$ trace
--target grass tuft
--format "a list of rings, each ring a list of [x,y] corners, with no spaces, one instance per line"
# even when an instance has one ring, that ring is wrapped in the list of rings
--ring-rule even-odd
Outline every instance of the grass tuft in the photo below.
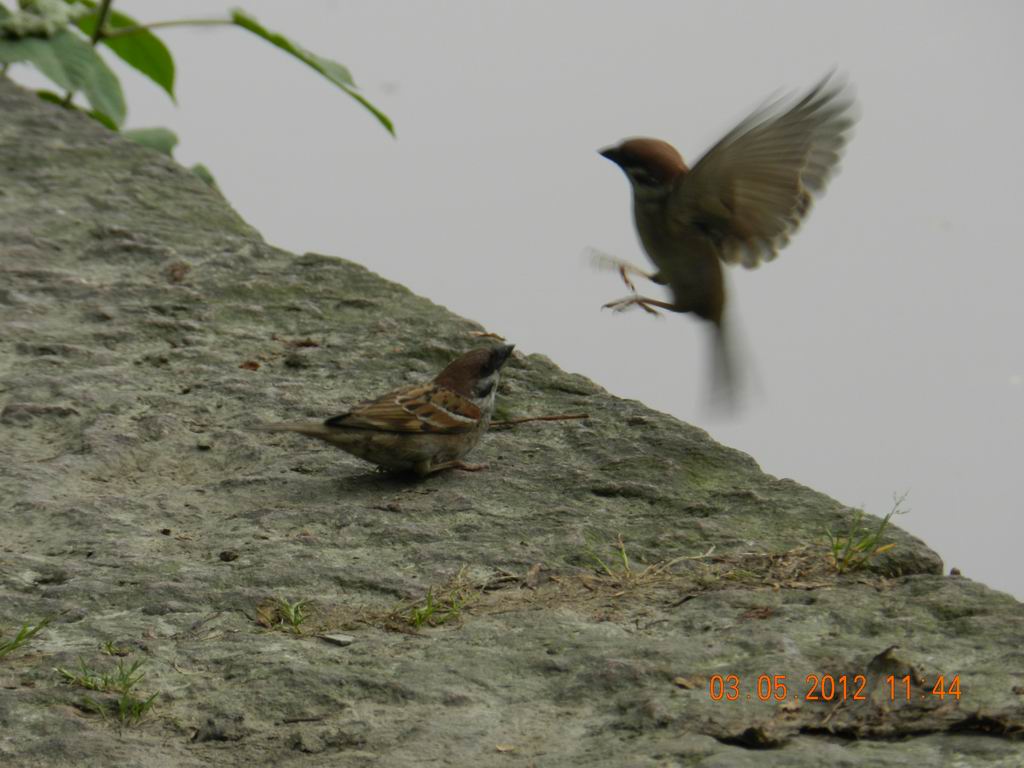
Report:
[[[435,596],[434,590],[430,587],[422,603],[414,605],[409,609],[408,624],[416,629],[426,626],[434,627],[443,625],[451,621],[460,621],[463,607],[466,601],[466,596],[460,588],[449,589],[446,594],[439,597]]]
[[[0,641],[0,659],[25,645],[29,642],[52,621],[52,617],[48,617],[43,619],[34,625],[27,623],[23,624],[14,638],[6,641]]]
[[[99,648],[105,655],[112,656],[123,657],[130,654],[131,650],[128,648],[117,646],[114,641],[104,641]]]
[[[135,688],[146,674],[140,671],[145,662],[139,659],[130,663],[123,659],[119,660],[114,668],[105,672],[92,669],[87,666],[84,660],[80,656],[78,668],[73,670],[63,667],[58,667],[54,669],[70,685],[92,691],[113,694],[110,698],[99,700],[86,696],[83,701],[83,709],[99,714],[104,720],[115,720],[125,726],[135,725],[141,721],[153,706],[159,692],[144,698],[136,693]]]
[[[894,543],[882,544],[883,536],[893,516],[907,513],[911,510],[902,508],[908,493],[894,495],[893,508],[873,528],[863,525],[865,514],[861,509],[854,510],[845,532],[835,533],[829,528],[825,529],[831,559],[836,573],[840,574],[864,569],[873,558],[896,547]]]
[[[587,559],[591,561],[599,578],[621,588],[645,586],[671,580],[674,575],[673,567],[685,561],[698,561],[708,559],[716,549],[713,545],[704,553],[696,556],[686,555],[650,564],[641,569],[634,568],[628,554],[624,537],[620,532],[611,546],[614,555],[607,560],[600,555],[594,542],[589,542],[585,552]]]
[[[308,599],[300,599],[292,602],[284,598],[275,597],[264,601],[256,607],[257,617],[257,623],[269,629],[283,629],[297,635],[303,634],[303,624],[306,623],[312,613],[311,609],[312,601]]]

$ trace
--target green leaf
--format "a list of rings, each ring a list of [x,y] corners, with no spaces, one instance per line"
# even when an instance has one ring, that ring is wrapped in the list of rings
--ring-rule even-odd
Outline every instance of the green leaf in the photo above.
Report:
[[[63,97],[52,91],[41,89],[35,92],[38,97],[43,100],[54,104],[63,105]]]
[[[102,59],[88,43],[70,31],[62,31],[50,38],[0,39],[0,63],[28,62],[32,64],[43,74],[64,90],[71,92],[82,91],[92,107],[106,116],[117,126],[124,122],[126,108],[119,81]]]
[[[284,36],[270,31],[263,27],[252,17],[237,9],[231,12],[231,19],[235,24],[244,28],[294,56],[319,72],[336,84],[344,88],[356,86],[348,69],[339,63],[320,57],[285,38]]]
[[[119,126],[123,123],[126,115],[126,106],[119,81],[100,56],[87,42],[70,32],[63,32],[47,40],[55,50],[73,85],[72,91],[81,90],[92,107],[107,116]]]
[[[109,129],[116,132],[119,130],[118,124],[114,122],[112,118],[101,112],[96,109],[86,112],[87,115],[99,122]]]
[[[170,157],[178,141],[178,136],[168,129],[160,127],[126,130],[122,132],[124,136],[142,145],[162,153]]]
[[[282,35],[270,31],[263,27],[252,17],[238,9],[231,11],[231,20],[236,24],[295,57],[315,70],[340,88],[364,107],[394,136],[395,132],[390,119],[356,90],[355,84],[348,69],[339,63],[319,56],[294,43]]]
[[[38,97],[43,100],[66,108],[84,112],[89,116],[102,124],[109,129],[116,132],[118,131],[118,126],[113,120],[106,115],[96,110],[86,112],[75,105],[71,103],[65,103],[65,97],[51,91],[40,89],[35,92]]]
[[[7,64],[21,62],[26,62],[34,65],[41,73],[63,89],[68,91],[73,90],[73,84],[50,39],[26,37],[17,39],[0,38],[0,62]]]
[[[154,34],[147,30],[140,30],[134,34],[111,38],[101,38],[101,42],[126,63],[140,72],[166,91],[172,100],[175,101],[174,89],[175,69],[173,58],[164,43]],[[132,18],[116,11],[111,11],[108,17],[108,26],[112,29],[138,27],[138,23]],[[98,17],[98,11],[78,19],[77,25],[85,34],[91,37],[94,33]]]

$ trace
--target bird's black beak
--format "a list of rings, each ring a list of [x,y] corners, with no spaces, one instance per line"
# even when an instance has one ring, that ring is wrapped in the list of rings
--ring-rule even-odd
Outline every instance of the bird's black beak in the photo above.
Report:
[[[491,355],[487,367],[487,374],[501,369],[510,357],[516,345],[510,344],[504,344],[496,347],[491,350]]]
[[[617,145],[599,150],[599,154],[603,157],[611,161],[617,165],[621,165],[621,154]]]

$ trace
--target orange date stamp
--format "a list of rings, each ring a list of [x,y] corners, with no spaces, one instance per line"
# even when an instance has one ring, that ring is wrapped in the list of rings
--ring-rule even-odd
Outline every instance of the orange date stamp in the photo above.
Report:
[[[873,689],[867,675],[859,674],[850,675],[808,674],[802,683],[795,683],[789,680],[786,675],[758,675],[752,685],[737,675],[730,674],[724,675],[716,674],[709,677],[708,691],[711,701],[747,701],[778,702],[798,700],[826,702],[867,701],[869,692]],[[916,698],[936,697],[943,700],[948,696],[959,700],[961,695],[959,674],[949,678],[940,674],[932,687],[916,685],[911,675],[898,676],[890,674],[884,678],[884,689],[890,701],[911,701]]]

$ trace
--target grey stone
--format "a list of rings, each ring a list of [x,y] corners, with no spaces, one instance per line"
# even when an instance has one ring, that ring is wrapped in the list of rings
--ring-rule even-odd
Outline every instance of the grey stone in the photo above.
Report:
[[[849,508],[798,483],[765,475],[751,457],[717,444],[702,430],[609,393],[541,356],[517,356],[507,367],[497,418],[586,412],[587,420],[531,423],[490,432],[469,459],[491,464],[487,472],[443,474],[420,482],[384,475],[345,453],[291,436],[249,431],[259,421],[325,417],[405,381],[422,379],[480,341],[480,326],[342,259],[315,254],[295,256],[269,246],[194,174],[76,114],[43,102],[0,77],[0,613],[1,642],[25,623],[53,617],[47,629],[0,661],[0,764],[15,766],[317,765],[758,766],[1024,765],[1024,611],[1018,601],[962,577],[944,576],[938,556],[894,525],[885,538],[893,547],[861,569],[837,576],[827,560],[824,531],[849,524]],[[123,727],[88,712],[86,691],[63,682],[54,667],[113,669],[110,642],[144,663],[138,693],[159,695],[140,723]],[[864,675],[864,701],[807,701],[808,675]],[[786,701],[758,701],[758,677],[785,675]],[[713,675],[739,676],[739,700],[712,700]],[[960,699],[929,692],[939,675],[959,675]],[[885,676],[911,685],[912,701],[890,700]],[[341,632],[356,639],[342,651],[315,636]],[[293,627],[284,607],[304,600]]]
[[[327,642],[334,645],[343,647],[348,646],[355,642],[355,637],[352,635],[336,633],[332,634],[323,634],[319,636]]]

